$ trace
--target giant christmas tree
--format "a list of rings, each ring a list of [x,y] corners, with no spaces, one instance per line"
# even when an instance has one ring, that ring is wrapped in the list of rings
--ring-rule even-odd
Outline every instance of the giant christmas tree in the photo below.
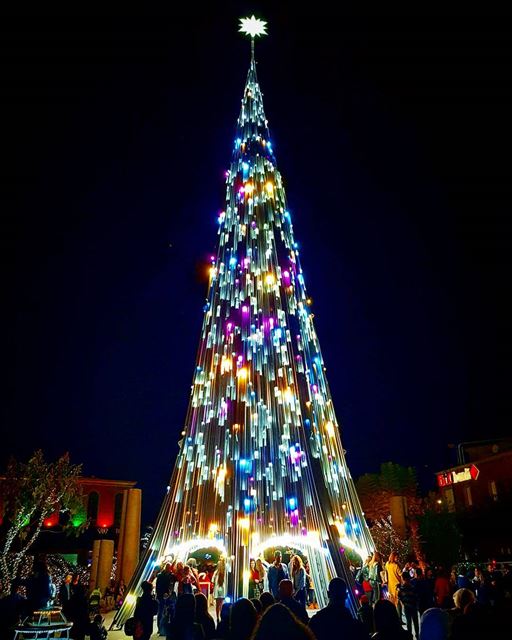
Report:
[[[218,219],[218,252],[211,260],[209,288],[187,416],[177,461],[150,543],[129,586],[129,594],[115,621],[121,623],[130,615],[141,582],[151,577],[155,567],[168,559],[185,560],[192,551],[216,546],[227,559],[229,592],[232,597],[247,595],[249,558],[264,557],[265,548],[283,547],[300,550],[309,560],[318,600],[323,604],[329,579],[338,574],[353,582],[344,560],[344,551],[351,548],[364,557],[374,548],[346,462],[306,288],[280,173],[277,168],[256,72],[254,37],[265,32],[265,23],[254,18],[242,20],[241,30],[251,36],[251,60],[237,125],[231,163],[226,175],[226,201]]]

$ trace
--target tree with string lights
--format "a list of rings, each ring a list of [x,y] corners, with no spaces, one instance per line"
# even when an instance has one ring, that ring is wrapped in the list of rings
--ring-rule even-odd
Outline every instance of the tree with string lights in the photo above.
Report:
[[[81,471],[81,465],[72,464],[67,453],[54,462],[46,462],[42,450],[37,450],[26,463],[18,461],[13,458],[8,463],[5,475],[2,479],[2,524],[0,528],[0,574],[4,590],[7,591],[12,580],[16,577],[28,553],[40,534],[46,520],[60,513],[65,515],[63,529],[77,536],[87,524],[84,517],[77,523],[73,517],[83,514],[84,508],[82,496],[78,481]]]
[[[308,295],[282,179],[277,166],[256,71],[254,40],[266,33],[266,24],[254,16],[241,20],[240,31],[251,38],[251,58],[234,139],[231,163],[226,173],[226,198],[218,217],[218,250],[211,258],[210,281],[190,399],[178,457],[150,543],[129,586],[129,594],[115,621],[120,625],[131,612],[142,581],[150,578],[155,567],[165,561],[185,561],[194,549],[216,546],[227,559],[227,593],[233,598],[248,594],[250,558],[263,557],[267,548],[297,549],[308,559],[320,604],[325,604],[328,580],[338,574],[353,584],[343,550],[352,549],[364,558],[374,547],[346,461]],[[352,607],[358,606],[352,592]]]

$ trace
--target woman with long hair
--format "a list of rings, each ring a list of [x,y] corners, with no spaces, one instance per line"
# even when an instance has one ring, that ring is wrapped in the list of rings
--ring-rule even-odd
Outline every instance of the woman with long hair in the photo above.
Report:
[[[205,640],[212,640],[215,636],[215,621],[208,611],[208,600],[205,594],[201,592],[197,592],[194,597],[196,602],[195,613],[195,621],[201,625],[203,629]]]
[[[256,567],[256,562],[254,558],[250,558],[249,573],[250,573],[249,580],[249,584],[248,595],[249,599],[255,598],[259,598],[259,591],[258,587],[259,579],[259,574]]]
[[[216,604],[216,614],[217,624],[219,623],[222,606],[225,598],[226,592],[225,585],[226,581],[225,570],[225,558],[220,558],[215,571],[212,577],[213,589],[213,594]]]
[[[368,598],[371,605],[372,603],[372,589],[371,585],[369,581],[369,565],[372,559],[373,555],[370,554],[365,560],[363,564],[359,570],[356,575],[356,580],[361,587],[364,593]]]
[[[306,601],[306,572],[303,565],[302,559],[297,555],[295,555],[292,560],[291,567],[291,578],[293,585],[293,596],[304,608]]]
[[[390,601],[397,606],[400,617],[401,615],[401,607],[399,603],[397,589],[401,582],[401,571],[398,562],[398,554],[396,551],[392,551],[385,565],[385,569],[387,577],[387,583],[389,598]]]
[[[382,577],[381,574],[383,570],[381,555],[378,551],[374,551],[372,558],[369,563],[369,582],[372,588],[370,603],[374,605],[380,600],[381,594]]]
[[[258,589],[259,593],[258,597],[260,597],[263,592],[268,590],[266,583],[266,569],[262,562],[261,558],[257,558],[256,561],[255,566],[258,573]]]

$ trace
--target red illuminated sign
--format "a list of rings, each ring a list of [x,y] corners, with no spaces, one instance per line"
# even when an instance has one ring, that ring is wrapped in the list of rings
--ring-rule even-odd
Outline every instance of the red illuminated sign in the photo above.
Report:
[[[479,473],[479,469],[474,465],[472,464],[459,470],[443,472],[437,475],[438,486],[441,487],[447,486],[458,483],[471,480],[477,480]]]

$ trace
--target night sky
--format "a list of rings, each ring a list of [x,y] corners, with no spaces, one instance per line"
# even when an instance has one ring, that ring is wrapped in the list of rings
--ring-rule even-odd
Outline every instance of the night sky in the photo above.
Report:
[[[137,480],[143,492],[145,522],[153,520],[170,476],[187,407],[207,285],[207,258],[216,245],[216,217],[224,202],[224,172],[228,165],[249,57],[249,43],[237,34],[238,18],[259,8],[224,3],[222,12],[211,10],[202,16],[153,15],[40,17],[36,15],[2,19],[0,84],[2,376],[0,466],[12,455],[25,458],[39,446],[52,458],[68,450],[87,475]],[[355,15],[348,10],[337,18],[276,9],[259,13],[269,21],[269,36],[257,44],[258,73],[278,164],[283,177],[329,380],[352,475],[376,471],[385,460],[418,467],[424,488],[433,483],[433,472],[456,461],[450,443],[509,435],[511,417],[511,283],[512,147],[512,36],[499,18]]]

